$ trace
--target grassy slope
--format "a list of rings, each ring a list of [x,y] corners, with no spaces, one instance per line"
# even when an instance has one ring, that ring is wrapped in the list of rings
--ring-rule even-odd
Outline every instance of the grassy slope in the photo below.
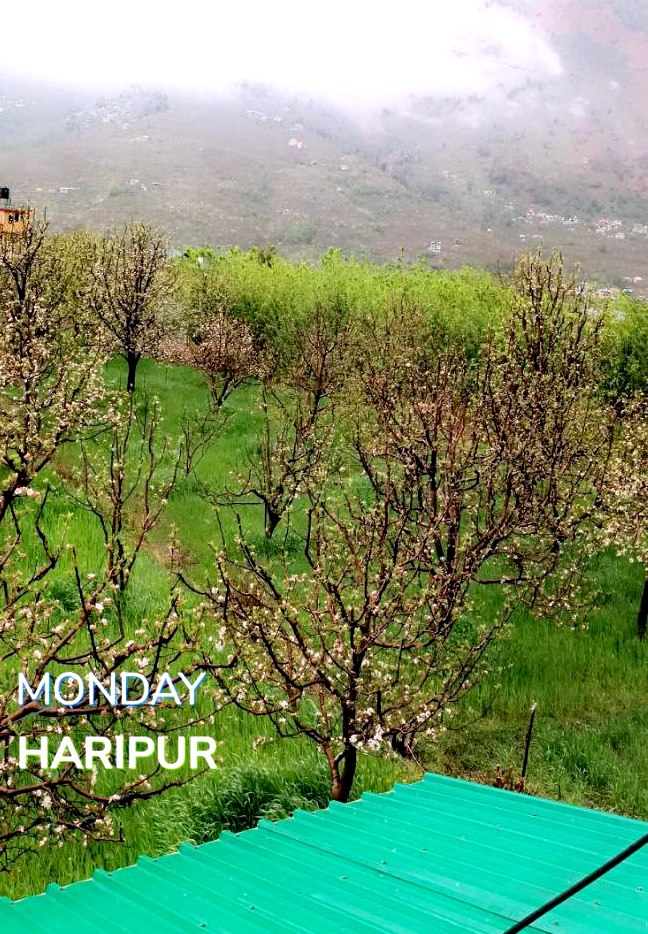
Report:
[[[648,818],[648,794],[643,779],[648,769],[648,747],[644,740],[648,719],[645,678],[648,646],[638,644],[632,632],[642,577],[641,570],[611,555],[603,555],[594,567],[600,593],[586,630],[558,630],[551,624],[522,616],[497,654],[501,673],[475,691],[462,716],[473,723],[463,730],[449,730],[437,748],[426,751],[427,767],[492,782],[497,764],[518,769],[529,707],[534,700],[539,706],[528,780],[530,792]],[[222,743],[222,769],[190,786],[120,816],[127,842],[121,846],[98,844],[47,849],[19,865],[0,882],[0,893],[18,897],[39,891],[50,881],[68,882],[89,876],[95,867],[113,868],[131,863],[141,853],[160,854],[189,838],[199,842],[226,827],[238,830],[262,816],[282,816],[292,809],[326,802],[326,769],[316,750],[299,741],[275,742],[268,732],[266,742],[253,750],[263,725],[230,711],[216,719],[213,730]],[[217,526],[193,482],[184,480],[170,501],[165,520],[138,569],[131,608],[134,618],[153,614],[168,592],[169,576],[162,566],[169,527],[176,525],[186,568],[198,578],[210,568],[209,541],[217,539]],[[252,389],[242,389],[234,400],[231,417],[220,439],[198,469],[201,480],[214,488],[233,483],[233,474],[244,465],[246,450],[254,443],[255,419],[251,411]],[[160,396],[168,432],[175,435],[182,412],[203,407],[207,395],[197,373],[181,368],[161,367],[143,360],[138,376],[140,391]],[[396,780],[413,780],[421,773],[412,764],[364,757],[356,789],[387,790]],[[67,533],[62,518],[71,508],[64,503],[51,514],[52,528],[84,544],[87,562],[100,561],[100,549],[88,517],[73,510]],[[251,509],[250,523],[262,535],[262,515]],[[125,378],[119,360],[110,367],[115,380]]]

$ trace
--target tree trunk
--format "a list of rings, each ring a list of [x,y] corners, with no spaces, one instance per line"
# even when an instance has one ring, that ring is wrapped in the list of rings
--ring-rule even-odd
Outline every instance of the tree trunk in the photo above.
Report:
[[[392,735],[391,740],[392,750],[402,757],[408,759],[413,759],[414,755],[413,747],[414,737],[413,735],[407,735],[399,732]]]
[[[353,747],[347,747],[342,755],[335,760],[331,771],[332,782],[331,795],[332,799],[343,803],[347,803],[351,792],[355,775],[357,764],[357,750]],[[340,773],[339,765],[343,765],[343,771]]]
[[[639,639],[643,641],[646,635],[648,620],[648,572],[644,582],[643,592],[637,619],[637,635]]]
[[[277,526],[281,519],[281,514],[270,508],[266,504],[265,529],[265,536],[267,540],[271,539]]]
[[[141,357],[139,353],[129,351],[126,357],[128,366],[127,387],[127,392],[133,392],[135,388],[136,370],[138,364]]]

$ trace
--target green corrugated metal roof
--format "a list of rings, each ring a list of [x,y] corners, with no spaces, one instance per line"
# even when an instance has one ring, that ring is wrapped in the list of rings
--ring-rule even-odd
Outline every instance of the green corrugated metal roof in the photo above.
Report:
[[[96,872],[92,879],[62,888],[50,884],[45,894],[13,902],[0,899],[0,931],[4,934],[119,934],[177,934],[204,931],[214,934],[293,934],[326,930],[341,934],[472,934],[501,934],[514,923],[601,865],[647,832],[647,823],[429,774],[423,780],[382,795],[366,794],[357,802],[312,813],[301,812],[276,823],[263,820],[257,828],[236,835],[225,832],[218,841],[197,847],[183,845],[177,853],[155,859],[141,857],[136,865],[112,873]],[[648,932],[648,853],[646,847],[528,929],[556,934],[601,934]]]

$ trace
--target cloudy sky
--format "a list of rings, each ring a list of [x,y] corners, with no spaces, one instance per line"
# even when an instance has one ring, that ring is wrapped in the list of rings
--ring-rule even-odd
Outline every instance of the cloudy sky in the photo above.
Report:
[[[3,10],[3,32],[2,71],[88,86],[122,86],[131,82],[199,89],[223,89],[242,79],[266,82],[282,88],[328,96],[347,103],[388,102],[410,93],[482,92],[497,84],[515,85],[531,75],[542,77],[561,73],[561,63],[547,41],[530,23],[492,0],[402,0],[390,5],[369,0],[330,0],[325,4],[311,0],[248,0],[243,4],[203,0],[165,6],[157,0],[32,0]]]

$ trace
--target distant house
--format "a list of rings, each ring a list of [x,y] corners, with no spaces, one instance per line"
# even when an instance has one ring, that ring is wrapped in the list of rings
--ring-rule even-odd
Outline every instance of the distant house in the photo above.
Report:
[[[26,230],[29,224],[29,209],[25,208],[4,207],[0,207],[0,234],[21,234]]]
[[[16,235],[21,234],[29,228],[31,210],[28,208],[17,208],[11,205],[10,189],[7,187],[0,187],[0,234],[5,235]]]

